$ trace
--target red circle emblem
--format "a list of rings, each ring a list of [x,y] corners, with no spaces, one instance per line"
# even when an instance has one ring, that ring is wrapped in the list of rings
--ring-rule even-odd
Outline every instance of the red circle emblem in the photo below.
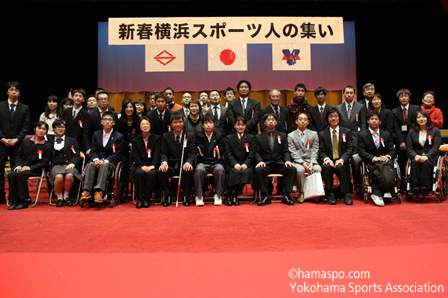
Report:
[[[229,65],[233,64],[236,58],[236,57],[235,53],[232,50],[228,49],[224,49],[220,54],[220,60],[223,64],[228,65]]]

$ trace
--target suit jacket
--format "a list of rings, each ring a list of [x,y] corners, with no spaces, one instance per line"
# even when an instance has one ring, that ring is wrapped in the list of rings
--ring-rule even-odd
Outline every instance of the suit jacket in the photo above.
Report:
[[[189,162],[193,167],[197,152],[195,139],[195,135],[191,133],[183,131],[182,136],[181,145],[177,144],[175,140],[174,132],[171,131],[164,134],[162,138],[161,151],[161,162],[167,162],[169,166],[175,168],[176,170],[180,168],[180,165],[182,153],[182,149],[184,150],[184,154],[183,163]],[[185,149],[184,147],[184,141],[187,137],[187,144]]]
[[[29,130],[30,126],[30,111],[28,106],[18,101],[15,109],[13,121],[10,120],[8,100],[0,102],[0,139],[6,138],[7,139],[17,138],[19,142],[15,145],[19,147],[21,143],[25,137]]]
[[[36,144],[29,139],[24,139],[19,148],[16,158],[16,162],[15,167],[20,166],[26,166],[30,167],[30,172],[36,173],[40,171],[44,168],[47,169],[50,161],[52,149],[50,143],[46,141],[44,144]],[[39,158],[38,150],[42,151],[41,158]]]
[[[293,162],[300,164],[304,162],[310,162],[314,164],[318,164],[319,150],[319,138],[317,132],[307,129],[303,132],[305,133],[304,143],[302,142],[301,137],[301,130],[296,130],[288,135],[288,146],[291,156]]]
[[[380,127],[380,129],[384,130],[388,132],[392,138],[392,140],[395,140],[394,120],[394,117],[391,111],[383,108],[379,114],[381,122]]]
[[[219,119],[215,125],[214,131],[218,132],[221,136],[225,137],[228,133],[229,129],[229,126],[227,116],[228,108],[224,106],[220,106],[221,113]],[[214,115],[214,107],[213,105],[209,108],[208,114]]]
[[[66,124],[66,136],[76,139],[78,144],[84,151],[89,148],[84,146],[83,141],[83,134],[84,128],[86,124],[86,120],[88,111],[83,106],[80,110],[74,120],[72,116],[73,114],[73,107],[69,108],[63,110],[62,115],[62,120],[64,120]]]
[[[246,132],[254,135],[258,134],[258,124],[260,121],[261,110],[260,107],[260,102],[254,99],[248,98],[246,105],[245,113],[243,115],[243,109],[240,98],[233,100],[229,103],[228,114],[228,118],[230,127],[234,127],[237,116],[242,116],[246,119],[246,123],[247,127]]]
[[[426,155],[435,165],[439,155],[439,147],[441,144],[441,134],[438,128],[433,127],[427,131],[426,140],[423,147],[419,142],[419,131],[411,129],[407,136],[406,146],[408,155],[412,158],[415,158],[416,155]],[[431,145],[430,142],[430,138],[431,140]]]
[[[99,130],[103,130],[103,126],[101,124],[101,116],[99,111],[98,108],[97,108],[87,112],[87,117],[85,117],[85,123],[83,131],[83,149],[87,150],[91,148],[91,145],[92,137],[95,132]],[[114,117],[116,122],[117,120],[117,114],[112,110],[114,109],[110,107],[109,106],[107,111],[113,112]]]
[[[354,148],[354,144],[352,138],[352,133],[350,129],[343,127],[339,126],[339,131],[338,146],[340,158],[344,161],[344,164],[348,165],[349,159],[351,158]],[[319,152],[320,156],[319,157],[321,165],[327,157],[334,161],[333,157],[331,127],[329,126],[319,133]],[[345,142],[343,136],[343,135],[345,135]]]
[[[92,161],[97,158],[101,160],[107,160],[113,167],[118,163],[120,154],[123,149],[124,141],[124,136],[120,133],[115,130],[114,129],[112,133],[106,146],[103,146],[103,129],[95,131],[93,135],[91,143],[92,144],[90,156]],[[113,146],[115,144],[115,150],[114,152]]]
[[[367,129],[367,111],[365,107],[361,104],[356,102],[352,102],[352,109],[350,118],[349,120],[346,106],[345,102],[335,107],[339,112],[341,116],[340,123],[339,125],[348,128],[355,134],[352,136],[356,136],[357,132]]]
[[[203,155],[202,157],[198,150],[197,163],[209,164],[210,165],[219,164],[223,164],[223,160],[225,152],[223,136],[217,132],[213,132],[210,143],[204,131],[201,133],[196,135],[196,146],[199,147]],[[215,158],[213,149],[218,146],[221,158],[222,159],[218,159],[217,153]]]
[[[227,135],[224,141],[225,143],[225,157],[226,163],[228,167],[233,168],[237,164],[246,164],[248,168],[253,167],[253,162],[256,150],[256,143],[255,136],[250,134],[244,133],[241,141],[236,133]],[[247,146],[248,149],[246,149],[246,144]]]
[[[379,129],[380,145],[377,149],[372,135],[369,129],[363,131],[358,134],[358,143],[359,155],[365,163],[369,164],[373,164],[372,159],[376,157],[383,156],[387,155],[394,159],[396,155],[393,138],[389,132],[381,129]],[[382,138],[383,142],[380,142]]]
[[[63,149],[63,153],[65,160],[66,164],[74,164],[76,168],[77,167],[79,166],[79,163],[81,159],[80,155],[80,151],[78,143],[76,139],[71,137],[65,136],[64,146]],[[56,162],[56,151],[54,148],[54,142],[51,143],[52,150],[50,166],[50,173]],[[76,153],[73,152],[74,149]],[[73,146],[73,151],[72,149]]]
[[[406,118],[406,121],[404,121],[402,108],[399,106],[393,109],[392,111],[394,118],[395,137],[398,145],[403,142],[407,142],[407,135],[410,130],[412,125],[415,121],[417,112],[420,111],[420,107],[416,105],[413,105],[409,104],[409,108],[408,115]],[[403,131],[402,128],[403,125],[406,125],[406,130]]]
[[[132,143],[131,160],[134,167],[139,168],[143,166],[155,166],[156,170],[160,164],[161,144],[161,136],[155,134],[151,134],[148,139],[148,143],[146,147],[142,135],[139,135],[133,138],[131,142]],[[148,157],[147,149],[151,149],[150,157]]]
[[[271,152],[269,141],[269,132],[265,131],[255,136],[256,140],[256,146],[257,150],[255,154],[255,159],[257,164],[262,161],[267,165],[272,163],[277,164],[283,164],[287,161],[291,161],[291,157],[288,149],[287,136],[285,133],[274,131],[274,147]]]
[[[308,111],[308,115],[309,121],[308,129],[318,132],[319,132],[325,129],[328,125],[327,119],[327,115],[329,111],[333,107],[326,104],[324,110],[323,116],[321,117],[320,115],[319,106],[317,105],[313,107]]]
[[[287,134],[291,131],[290,122],[290,117],[288,109],[284,107],[280,106],[278,106],[280,110],[280,119],[278,119],[278,124],[277,122],[276,130]],[[269,105],[261,110],[260,122],[260,126],[261,132],[265,132],[266,128],[262,120],[265,114],[272,113],[272,114],[276,114],[274,109],[273,109],[271,105]]]
[[[148,112],[148,118],[150,119],[152,126],[152,132],[160,136],[169,131],[168,126],[169,128],[172,112],[172,111],[168,109],[165,110],[163,121],[160,121],[157,109],[155,109]]]

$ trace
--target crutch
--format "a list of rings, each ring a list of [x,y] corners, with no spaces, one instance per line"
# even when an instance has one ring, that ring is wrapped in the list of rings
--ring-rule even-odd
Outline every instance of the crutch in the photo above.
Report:
[[[183,167],[184,151],[186,147],[188,140],[186,137],[183,142],[182,148],[181,161],[180,166],[180,170],[178,182],[178,187],[176,199],[176,208],[178,207],[179,199],[180,190],[181,184],[182,175]]]

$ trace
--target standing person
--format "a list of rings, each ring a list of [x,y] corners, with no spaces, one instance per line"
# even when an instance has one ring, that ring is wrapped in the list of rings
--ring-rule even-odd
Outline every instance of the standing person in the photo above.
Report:
[[[378,113],[380,120],[380,127],[381,129],[389,132],[392,138],[393,141],[395,137],[394,126],[394,117],[391,111],[385,108],[384,102],[382,97],[380,94],[376,93],[370,101],[369,106],[369,110],[371,111],[375,111]]]
[[[412,127],[407,136],[406,146],[408,154],[411,160],[411,168],[412,194],[417,195],[419,194],[426,195],[432,190],[433,178],[433,170],[439,156],[439,147],[441,143],[441,135],[439,129],[433,126],[432,120],[426,111],[417,111]]]
[[[333,191],[333,174],[336,174],[340,183],[340,191],[346,205],[354,205],[350,193],[350,176],[349,163],[353,150],[354,145],[352,138],[352,132],[350,129],[340,126],[340,118],[338,110],[336,108],[332,108],[327,115],[328,127],[319,133],[319,160],[322,170],[322,179],[325,185],[325,190],[326,196],[330,205],[334,205],[337,203],[335,195]]]
[[[226,170],[228,173],[228,180],[227,184],[228,188],[228,194],[225,201],[225,205],[229,206],[234,205],[239,205],[238,197],[242,192],[243,189],[246,184],[252,184],[253,178],[254,158],[256,150],[256,145],[255,136],[250,134],[246,133],[246,119],[241,116],[237,116],[235,124],[235,133],[227,135],[225,139],[225,152]]]
[[[269,92],[270,105],[266,107],[261,110],[261,119],[265,114],[272,113],[277,116],[278,122],[275,130],[288,134],[290,131],[290,117],[288,109],[284,107],[280,106],[281,93],[278,89],[274,89]],[[266,130],[264,123],[260,123],[260,127],[262,132]]]
[[[29,107],[18,100],[21,92],[21,87],[19,83],[14,81],[6,83],[6,93],[9,98],[5,101],[0,102],[0,204],[6,204],[6,199],[4,190],[5,180],[5,166],[9,156],[11,170],[15,167],[17,153],[30,127],[30,112]]]
[[[443,125],[443,116],[442,111],[438,108],[435,107],[435,102],[436,96],[435,92],[431,91],[428,91],[423,94],[421,109],[421,110],[425,110],[430,116],[434,127],[441,129]]]
[[[77,142],[75,138],[72,138],[65,135],[66,127],[64,122],[60,120],[53,121],[53,129],[55,133],[55,139],[52,145],[52,150],[50,168],[49,170],[50,176],[49,182],[54,186],[54,191],[57,198],[56,206],[61,208],[64,204],[67,206],[74,206],[70,198],[70,194],[74,181],[75,177],[80,180],[81,176],[77,168],[80,162],[80,150]]]
[[[192,135],[196,135],[203,132],[202,124],[202,120],[201,106],[198,100],[195,99],[190,102],[190,111],[189,116],[184,118],[184,131],[194,134]]]
[[[148,98],[149,105],[148,112],[153,110],[156,109],[156,103],[155,96],[155,92],[150,92]]]
[[[146,117],[141,117],[139,123],[139,134],[132,140],[131,163],[132,161],[131,176],[133,177],[135,193],[137,200],[136,208],[150,208],[150,200],[157,184],[158,168],[160,164],[161,142],[161,136],[157,135],[152,132],[152,125],[150,120]]]
[[[81,150],[85,151],[89,148],[83,142],[83,137],[85,124],[88,116],[87,117],[88,112],[86,108],[83,107],[83,103],[86,96],[86,91],[80,88],[73,91],[73,107],[66,109],[62,110],[62,120],[65,121],[66,132],[66,136],[71,137],[76,139]]]
[[[161,136],[170,130],[170,119],[172,114],[171,110],[167,109],[166,100],[162,93],[156,93],[155,96],[156,108],[148,112],[148,117],[152,124],[153,133]]]
[[[63,110],[73,107],[74,102],[73,99],[66,97],[68,98],[64,98],[61,103],[61,109]]]
[[[47,139],[51,142],[53,142],[55,134],[53,130],[53,122],[56,120],[61,119],[61,112],[59,104],[59,99],[54,95],[50,95],[47,99],[47,103],[45,107],[45,111],[40,115],[39,120],[48,124],[49,129],[46,135]]]
[[[405,170],[408,157],[406,145],[407,136],[413,124],[416,117],[417,112],[420,111],[420,107],[416,105],[412,105],[409,103],[411,98],[411,92],[407,89],[403,88],[398,91],[396,96],[400,104],[400,105],[392,110],[394,117],[394,123],[396,146],[397,153],[398,157],[398,161],[400,169],[400,173],[405,173]],[[404,188],[404,179],[402,179],[402,185]]]
[[[204,116],[207,112],[208,113],[210,106],[209,93],[208,95],[207,91],[201,91],[198,96],[201,107],[201,111],[202,109]]]
[[[86,106],[88,111],[92,110],[98,107],[97,97],[96,99],[95,95],[92,94],[87,97],[87,104]]]
[[[182,102],[183,106],[182,110],[178,110],[183,113],[184,117],[190,116],[189,115],[190,111],[189,110],[189,106],[192,99],[192,97],[190,93],[187,92],[182,95]]]
[[[224,96],[226,101],[225,106],[227,109],[229,106],[230,102],[234,100],[235,98],[235,92],[233,88],[229,87],[224,90]]]
[[[130,147],[131,141],[137,134],[139,118],[138,118],[135,105],[131,98],[127,98],[122,101],[122,107],[118,121],[117,120],[116,130],[121,133],[124,137],[124,143],[122,152],[122,156],[125,160],[129,160]]]
[[[219,91],[213,89],[210,93],[210,101],[211,105],[208,114],[213,116],[215,122],[215,126],[214,130],[224,137],[227,135],[229,129],[228,127],[227,114],[228,108],[224,106],[220,106],[221,99]]]
[[[51,144],[45,140],[45,135],[48,129],[47,123],[39,121],[34,126],[35,135],[29,139],[24,139],[20,146],[16,156],[16,162],[11,171],[8,175],[9,193],[8,199],[10,203],[8,210],[13,210],[27,208],[31,201],[28,188],[28,178],[32,176],[40,176],[43,168],[46,168],[49,164],[51,153]]]
[[[235,119],[239,116],[243,116],[246,120],[246,126],[247,132],[254,135],[258,134],[258,124],[260,121],[261,110],[260,107],[260,102],[256,100],[249,97],[251,90],[251,85],[249,81],[245,80],[241,80],[237,85],[237,89],[240,96],[240,98],[229,103],[228,115],[229,125],[234,128],[235,123]]]
[[[328,125],[327,118],[327,114],[329,110],[334,107],[327,104],[326,101],[327,90],[321,86],[315,89],[314,95],[318,103],[308,111],[308,118],[310,123],[308,128],[317,132],[324,130]]]
[[[173,112],[177,111],[183,108],[182,107],[182,106],[174,102],[174,91],[172,88],[168,87],[167,89],[166,87],[163,93],[166,101],[167,107],[167,109],[171,110]]]
[[[295,122],[299,113],[304,112],[308,114],[308,112],[311,108],[306,97],[305,96],[307,90],[305,84],[301,83],[298,83],[294,88],[294,92],[296,96],[293,98],[291,104],[287,106],[290,116],[290,131],[293,131],[297,129]]]
[[[371,110],[371,101],[373,98],[375,94],[375,88],[374,84],[370,83],[366,83],[362,88],[364,99],[359,101],[358,102],[366,107],[367,112],[370,112]]]
[[[144,116],[146,117],[148,112],[147,109],[145,101],[141,99],[139,99],[135,101],[136,112],[139,119]]]

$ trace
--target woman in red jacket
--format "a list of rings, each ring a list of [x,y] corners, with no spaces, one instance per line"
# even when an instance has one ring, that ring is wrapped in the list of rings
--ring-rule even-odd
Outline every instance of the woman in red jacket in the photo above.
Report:
[[[436,96],[434,92],[432,91],[428,91],[423,94],[421,109],[421,110],[425,110],[429,114],[433,124],[433,126],[440,129],[443,125],[443,115],[440,109],[435,107],[435,100]]]

